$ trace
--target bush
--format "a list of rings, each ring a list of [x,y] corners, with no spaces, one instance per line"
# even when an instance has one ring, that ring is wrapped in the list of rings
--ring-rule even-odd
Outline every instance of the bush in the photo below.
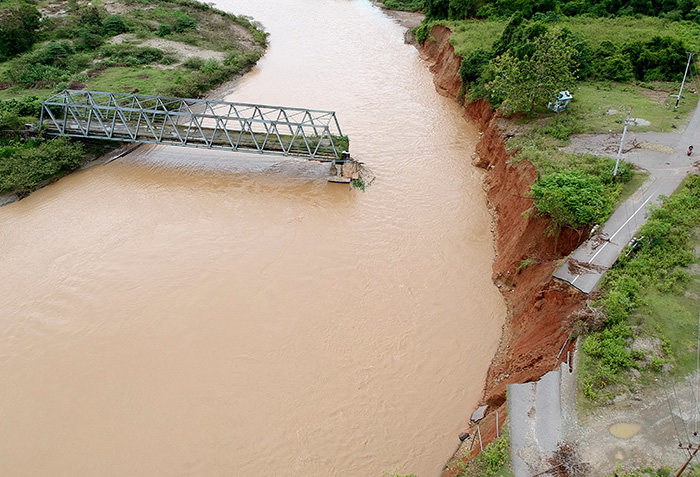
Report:
[[[11,156],[0,158],[0,193],[13,192],[23,195],[30,193],[43,181],[74,170],[79,167],[82,162],[84,150],[81,144],[71,142],[63,137],[41,143],[38,147],[18,148]]]
[[[40,82],[53,84],[69,80],[70,73],[63,69],[53,66],[34,63],[21,63],[7,73],[10,80],[21,85],[31,85]]]
[[[128,31],[128,30],[121,16],[119,15],[111,15],[104,19],[103,27],[105,34],[111,36],[115,36]]]
[[[34,43],[37,41],[41,15],[35,6],[31,5],[23,4],[21,6],[0,10],[0,60],[4,60],[30,50]]]
[[[161,24],[156,32],[156,35],[160,37],[165,37],[172,34],[172,29],[169,25]]]
[[[154,63],[171,64],[175,61],[175,58],[159,49],[151,47],[143,47],[123,43],[119,44],[112,44],[104,45],[100,50],[100,56],[108,59],[107,64],[123,63],[129,66],[145,65]]]
[[[535,206],[539,212],[549,215],[558,227],[580,228],[600,221],[608,216],[612,210],[614,199],[607,194],[601,181],[598,177],[578,171],[564,171],[551,173],[532,185],[531,189],[535,199]]]
[[[200,72],[201,71],[205,73],[214,73],[221,69],[222,67],[218,60],[212,58],[207,60],[206,61],[200,68]]]
[[[182,63],[184,67],[194,70],[198,70],[204,66],[205,62],[204,58],[198,57],[190,57]]]
[[[179,33],[183,32],[187,30],[196,28],[196,20],[193,18],[185,14],[182,14],[177,17],[174,27],[174,31]]]
[[[481,76],[484,70],[488,65],[493,56],[492,52],[481,49],[477,49],[470,54],[470,55],[463,59],[460,68],[460,77],[463,84],[467,85],[478,80]]]
[[[28,59],[30,61],[34,61],[44,65],[62,66],[66,66],[69,57],[75,53],[75,49],[72,42],[68,40],[61,40],[57,41],[52,41],[33,53]]]
[[[41,107],[41,100],[35,96],[30,96],[19,99],[13,99],[5,101],[0,101],[0,111],[13,113],[19,116],[27,116],[38,117],[40,115]]]

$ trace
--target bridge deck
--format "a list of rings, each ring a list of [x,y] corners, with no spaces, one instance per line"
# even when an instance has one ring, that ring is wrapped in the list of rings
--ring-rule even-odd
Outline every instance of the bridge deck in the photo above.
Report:
[[[244,151],[300,157],[322,161],[339,161],[350,160],[341,153],[348,150],[349,139],[341,133],[334,112],[258,105],[175,98],[67,90],[42,103],[41,124],[49,135],[56,135],[195,147],[214,148],[235,151]]]

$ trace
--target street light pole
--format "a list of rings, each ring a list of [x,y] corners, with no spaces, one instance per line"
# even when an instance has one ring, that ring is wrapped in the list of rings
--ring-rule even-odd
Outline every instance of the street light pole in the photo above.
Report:
[[[631,114],[631,107],[626,118],[624,125],[623,133],[618,152],[615,166],[613,176],[614,178],[617,174],[620,160],[626,134]]]
[[[680,89],[677,99],[675,107],[675,109],[677,109],[681,98],[682,92],[686,78],[693,53],[691,52],[687,52],[688,54],[688,60],[685,71],[684,75]]]

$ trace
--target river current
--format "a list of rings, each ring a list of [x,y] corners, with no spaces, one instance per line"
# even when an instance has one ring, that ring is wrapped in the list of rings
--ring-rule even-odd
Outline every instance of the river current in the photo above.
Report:
[[[494,253],[481,172],[469,163],[478,134],[454,103],[436,94],[429,71],[414,48],[403,43],[403,29],[368,0],[219,0],[215,6],[233,13],[251,15],[270,32],[270,48],[256,68],[227,91],[226,100],[335,110],[353,155],[367,164],[377,179],[365,192],[326,182],[327,165],[300,160],[148,145],[119,160],[73,174],[19,202],[0,208],[0,473],[7,475],[99,475],[380,476],[389,471],[436,477],[454,449],[481,392],[486,371],[498,341],[505,314],[504,302],[490,279]]]

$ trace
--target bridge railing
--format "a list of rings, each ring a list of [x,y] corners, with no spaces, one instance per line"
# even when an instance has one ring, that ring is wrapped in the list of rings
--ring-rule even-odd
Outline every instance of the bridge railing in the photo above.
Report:
[[[91,91],[65,90],[42,103],[40,124],[46,128],[48,134],[67,136],[208,148],[302,157],[321,161],[346,160],[342,152],[349,149],[349,139],[342,134],[335,112],[319,110],[253,104]]]

